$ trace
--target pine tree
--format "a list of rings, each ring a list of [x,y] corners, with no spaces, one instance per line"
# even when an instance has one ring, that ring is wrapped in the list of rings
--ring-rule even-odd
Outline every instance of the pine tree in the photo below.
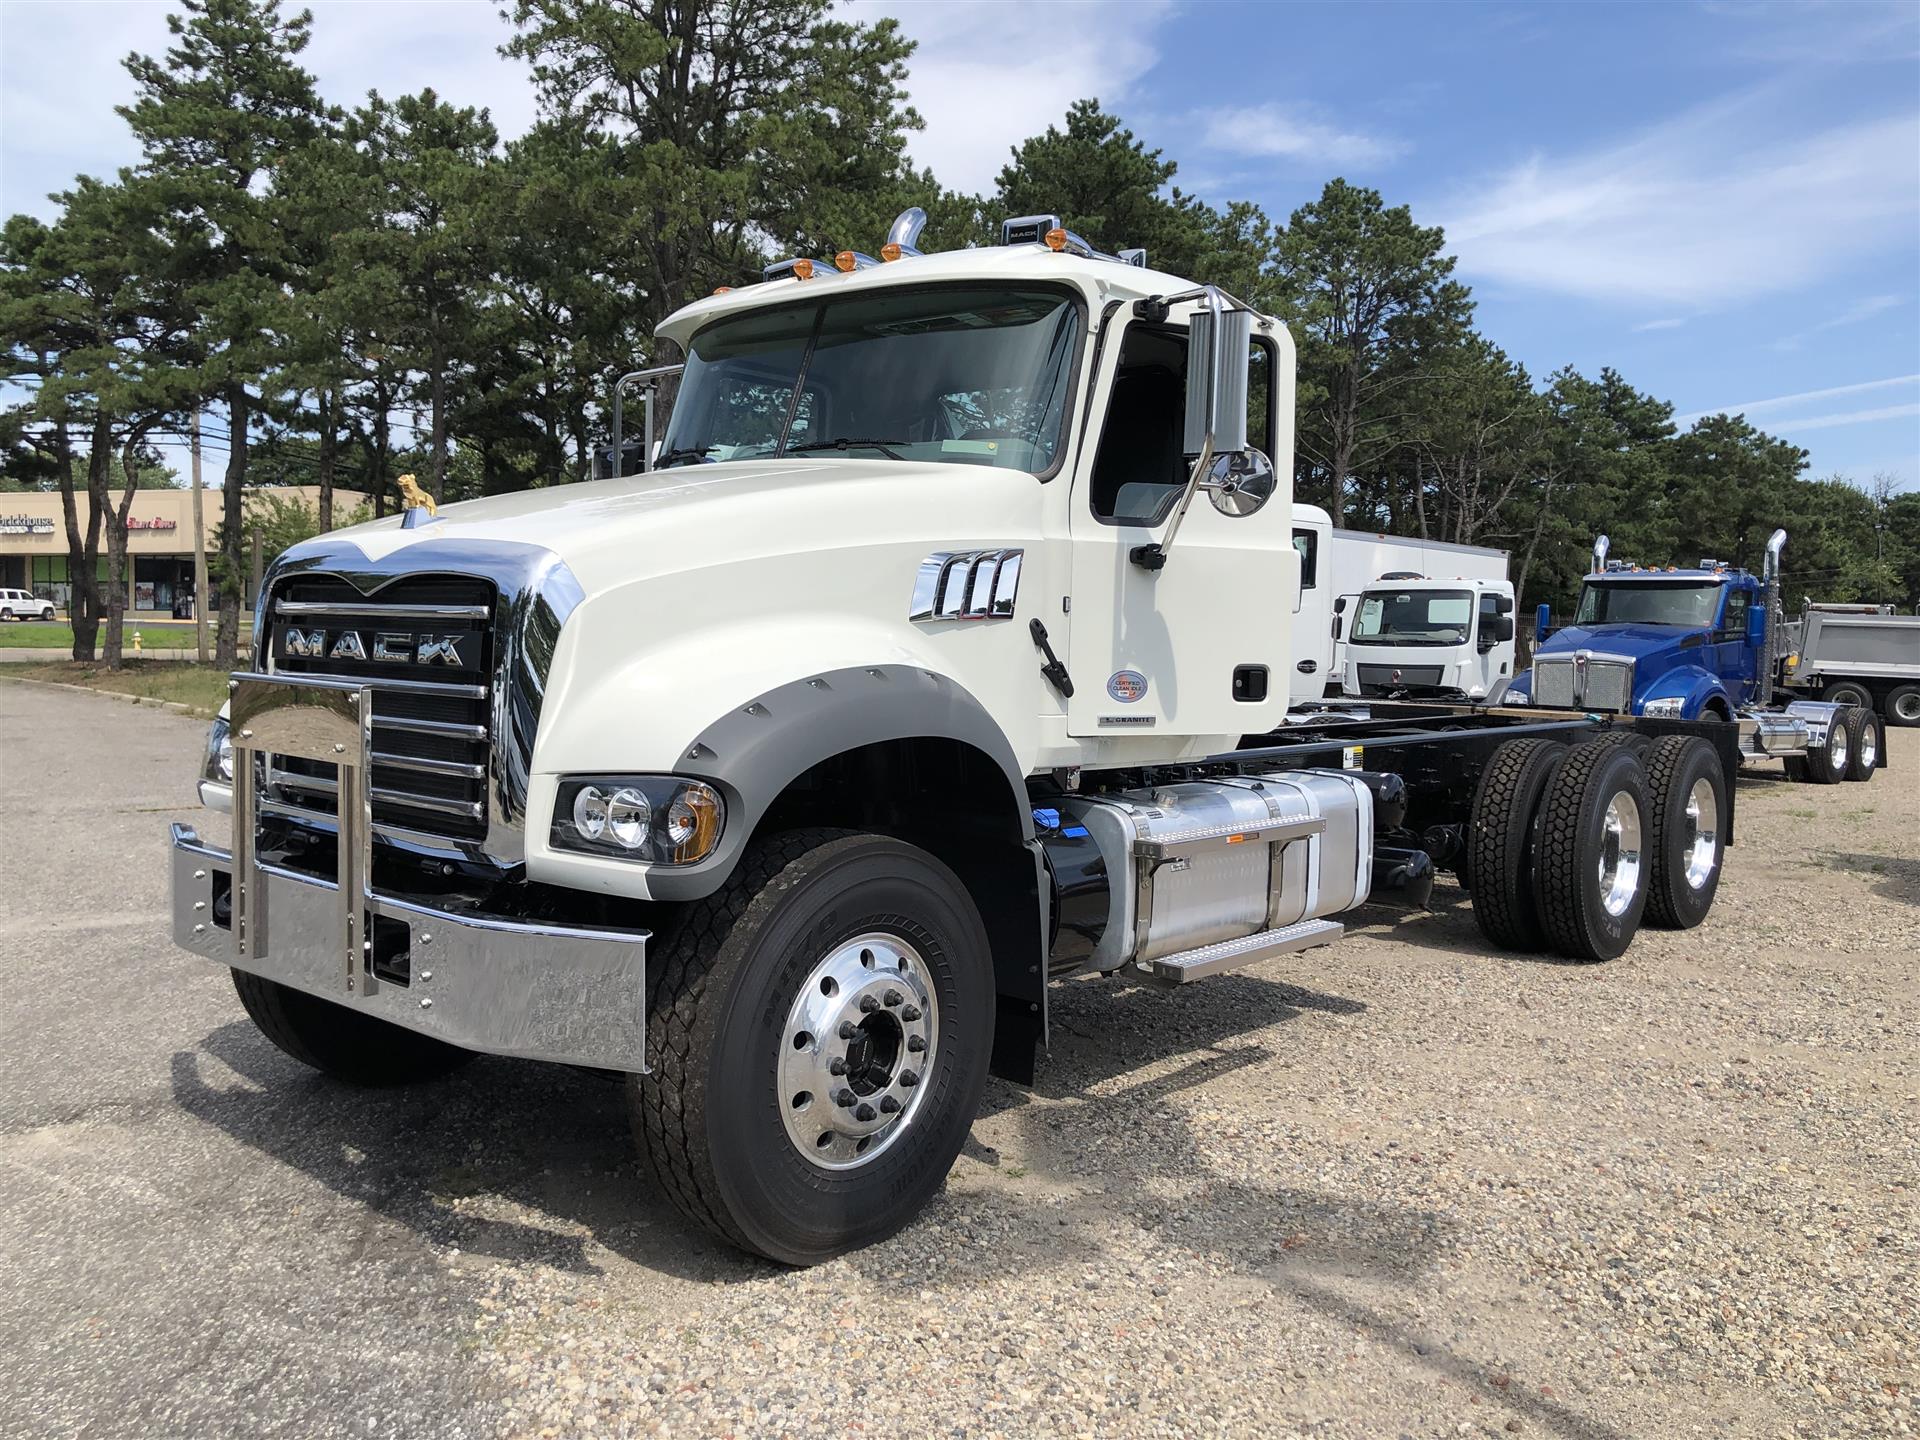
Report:
[[[137,87],[134,103],[118,108],[142,146],[143,159],[131,178],[152,188],[168,221],[169,267],[197,317],[206,355],[198,376],[200,392],[225,404],[231,437],[223,501],[225,543],[238,547],[250,432],[258,390],[269,373],[288,359],[288,336],[295,324],[286,284],[295,272],[288,247],[284,194],[266,182],[331,118],[319,99],[312,76],[295,62],[310,38],[310,12],[283,18],[277,0],[180,0],[185,13],[168,16],[174,43],[162,58],[132,54],[124,62]],[[219,608],[216,655],[223,665],[235,662],[242,592],[233,579],[244,571],[236,548],[227,555]]]

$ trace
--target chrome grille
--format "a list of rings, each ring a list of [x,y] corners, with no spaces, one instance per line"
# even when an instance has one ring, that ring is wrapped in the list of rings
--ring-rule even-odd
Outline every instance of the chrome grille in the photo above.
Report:
[[[1594,711],[1623,712],[1630,708],[1633,683],[1633,662],[1626,659],[1594,656],[1578,651],[1572,655],[1536,657],[1533,667],[1532,695],[1535,704],[1545,707]]]
[[[475,577],[428,575],[403,577],[379,588],[371,599],[341,577],[300,573],[282,580],[273,595],[268,617],[273,672],[345,676],[365,681],[373,692],[371,801],[374,823],[455,839],[476,840],[486,835],[494,662],[494,586]],[[267,774],[269,797],[305,811],[334,814],[337,783],[331,765],[276,756]]]

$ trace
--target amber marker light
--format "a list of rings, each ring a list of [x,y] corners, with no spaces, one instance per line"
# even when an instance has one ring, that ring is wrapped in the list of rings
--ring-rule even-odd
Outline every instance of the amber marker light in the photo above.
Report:
[[[810,259],[802,258],[795,261],[792,272],[797,279],[804,280],[812,278],[814,271],[814,264]]]
[[[712,293],[717,296],[731,293],[733,287],[723,285],[716,288]]]
[[[881,247],[880,256],[883,262],[893,262],[899,260],[902,256],[902,248],[897,242],[888,242]]]
[[[857,263],[855,253],[850,250],[844,250],[837,253],[835,257],[835,265],[838,270],[844,273],[850,273],[856,269]]]
[[[1056,227],[1049,230],[1044,237],[1044,243],[1050,249],[1056,252],[1063,252],[1067,243],[1067,233],[1064,228]]]

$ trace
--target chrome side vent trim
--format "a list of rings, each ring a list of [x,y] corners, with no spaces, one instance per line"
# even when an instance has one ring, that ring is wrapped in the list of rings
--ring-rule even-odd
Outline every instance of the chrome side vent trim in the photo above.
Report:
[[[920,563],[908,616],[913,621],[1009,619],[1015,612],[1024,549],[1012,548],[933,553]]]

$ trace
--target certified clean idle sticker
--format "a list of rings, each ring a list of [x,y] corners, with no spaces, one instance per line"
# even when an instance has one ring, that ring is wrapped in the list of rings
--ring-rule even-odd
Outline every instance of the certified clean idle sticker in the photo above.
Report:
[[[1136,703],[1146,695],[1148,686],[1146,678],[1138,672],[1130,669],[1124,669],[1114,673],[1107,682],[1107,692],[1112,699],[1123,704]]]

